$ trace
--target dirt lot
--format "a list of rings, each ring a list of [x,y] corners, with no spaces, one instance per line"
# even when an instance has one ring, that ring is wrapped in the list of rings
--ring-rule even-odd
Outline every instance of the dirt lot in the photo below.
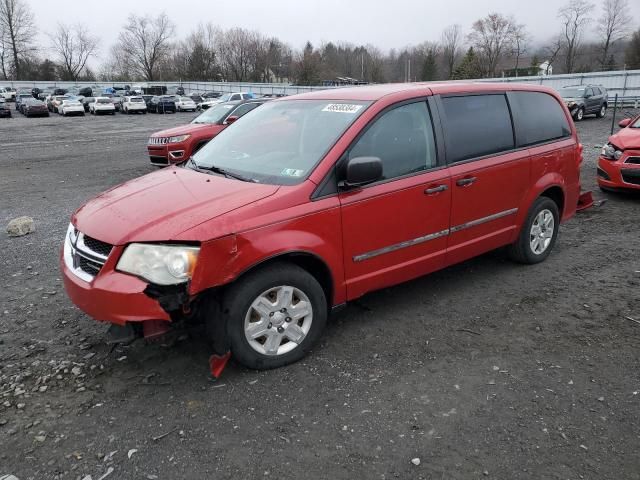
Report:
[[[0,120],[0,219],[3,226],[14,216],[34,216],[37,232],[17,239],[0,232],[0,474],[14,474],[21,480],[106,478],[111,479],[470,479],[640,479],[640,325],[624,317],[640,318],[639,196],[609,195],[606,206],[583,213],[562,227],[557,247],[546,263],[528,267],[512,264],[498,251],[407,284],[368,295],[333,318],[318,348],[302,362],[279,370],[256,373],[231,364],[217,383],[210,380],[207,367],[208,349],[200,335],[183,338],[172,346],[138,343],[113,349],[103,343],[106,328],[76,310],[65,296],[58,270],[58,253],[71,212],[90,197],[111,186],[150,171],[144,146],[149,132],[186,122],[192,114]],[[580,139],[585,145],[584,186],[595,189],[595,147],[607,139],[611,119],[588,118],[579,124]]]

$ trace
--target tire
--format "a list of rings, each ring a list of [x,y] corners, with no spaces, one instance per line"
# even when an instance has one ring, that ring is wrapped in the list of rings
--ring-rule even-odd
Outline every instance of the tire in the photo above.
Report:
[[[510,258],[517,262],[525,264],[534,264],[542,262],[548,257],[554,246],[558,235],[559,223],[560,217],[558,207],[554,201],[547,197],[539,197],[532,205],[518,237],[515,243],[509,246],[508,253]],[[542,228],[541,232],[539,228],[535,228],[535,232],[538,232],[545,237],[537,238],[537,246],[541,248],[538,251],[534,250],[534,242],[536,241],[534,227],[539,226],[544,216],[550,214],[552,217],[551,234],[548,233],[549,227],[547,222]]]
[[[584,117],[584,108],[582,107],[580,107],[576,113],[575,117],[574,115],[574,120],[577,121],[582,121]]]
[[[596,113],[597,118],[603,118],[606,116],[607,106],[604,104],[603,104],[597,114]]]
[[[226,322],[226,329],[231,351],[235,360],[246,367],[259,370],[276,368],[298,361],[306,355],[320,337],[327,320],[327,302],[324,291],[316,279],[305,270],[295,265],[286,263],[277,263],[250,273],[231,286],[225,293],[222,302],[222,321]],[[287,316],[295,306],[305,302],[310,306],[308,314],[298,319]],[[263,322],[264,335],[249,341],[246,332],[251,324],[256,335],[262,331],[258,324]],[[261,297],[265,314],[262,316],[253,308]],[[269,348],[278,353],[268,355],[264,352],[269,338],[273,339]],[[296,336],[302,333],[302,338],[299,343],[289,339],[289,335]]]

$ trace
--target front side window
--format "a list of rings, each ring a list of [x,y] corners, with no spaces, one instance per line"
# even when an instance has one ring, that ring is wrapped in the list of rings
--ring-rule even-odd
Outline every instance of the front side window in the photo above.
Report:
[[[520,92],[509,92],[509,100],[513,114],[516,133],[517,145],[522,147],[568,137],[572,134],[569,123],[562,107],[553,96],[540,92]]]
[[[584,96],[587,97],[593,96],[594,95],[593,90],[592,88],[588,88],[585,92]]]
[[[358,140],[354,146],[349,150],[348,158],[353,158],[367,156],[377,157],[381,159],[383,167],[383,179],[390,179],[426,170],[435,167],[437,163],[435,143],[431,118],[425,102],[418,102],[397,107],[385,113],[376,120]]]
[[[345,131],[362,113],[371,102],[323,100],[290,100],[266,103],[254,112],[241,118],[232,127],[224,130],[194,155],[193,159],[197,167],[204,169],[213,169],[217,167],[229,172],[235,173],[262,183],[282,185],[293,185],[302,182],[316,166]]]
[[[483,95],[458,96],[441,98],[444,109],[444,127],[446,140],[447,162],[454,163],[506,151],[514,148],[514,138],[510,115],[505,95],[501,94],[487,94]]]

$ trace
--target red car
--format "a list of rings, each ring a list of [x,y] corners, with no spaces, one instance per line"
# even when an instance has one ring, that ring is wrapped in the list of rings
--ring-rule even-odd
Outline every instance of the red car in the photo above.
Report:
[[[597,179],[600,188],[604,190],[640,190],[640,116],[632,119],[627,118],[620,121],[619,126],[623,128],[616,134],[609,137],[608,142],[603,148],[598,160]]]
[[[574,215],[580,191],[579,171],[583,153],[570,114],[553,89],[534,85],[449,83],[381,85],[319,91],[270,101],[241,119],[197,152],[188,162],[134,179],[92,199],[73,214],[64,242],[61,265],[66,290],[72,301],[93,318],[121,326],[123,332],[153,336],[168,329],[172,323],[205,322],[218,358],[225,360],[232,354],[241,364],[258,369],[279,367],[302,358],[319,339],[330,312],[371,291],[404,282],[506,245],[514,260],[530,265],[545,260],[556,243],[559,225]]]
[[[265,100],[257,100],[227,102],[218,104],[208,109],[193,120],[190,124],[156,132],[149,138],[147,147],[151,164],[158,166],[165,166],[185,161],[230,124],[250,111],[263,104]]]

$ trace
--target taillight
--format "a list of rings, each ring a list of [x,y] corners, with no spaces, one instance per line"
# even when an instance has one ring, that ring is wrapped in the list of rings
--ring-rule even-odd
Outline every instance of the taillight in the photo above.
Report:
[[[581,164],[583,161],[583,152],[584,148],[583,144],[579,143],[578,146],[578,165],[582,165]]]

